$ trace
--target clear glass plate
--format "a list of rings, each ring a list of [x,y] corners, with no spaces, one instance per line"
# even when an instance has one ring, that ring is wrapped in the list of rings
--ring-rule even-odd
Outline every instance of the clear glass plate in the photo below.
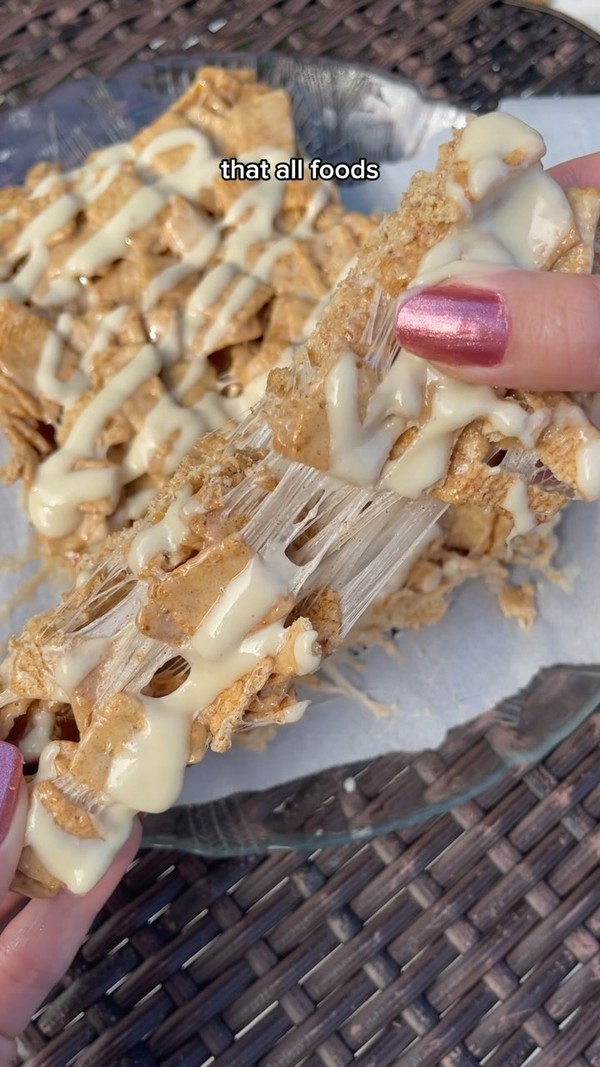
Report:
[[[599,671],[593,666],[577,672],[567,668],[547,669],[526,692],[444,735],[447,726],[470,717],[464,713],[433,724],[430,747],[410,754],[399,752],[389,717],[377,719],[341,695],[335,716],[327,699],[317,698],[319,722],[344,723],[345,736],[322,757],[328,768],[298,777],[291,768],[312,765],[301,756],[325,743],[316,730],[317,718],[285,730],[287,749],[278,740],[263,754],[235,751],[225,757],[209,755],[189,780],[183,797],[193,802],[145,821],[145,843],[223,855],[287,846],[305,848],[363,839],[434,816],[500,781],[510,769],[542,756],[597,707],[600,696]],[[465,119],[464,112],[450,104],[429,101],[408,84],[370,70],[322,61],[304,63],[282,56],[217,56],[164,59],[128,65],[106,83],[90,77],[68,81],[34,104],[0,114],[0,160],[3,183],[19,182],[35,160],[46,159],[74,167],[91,149],[130,137],[139,127],[153,119],[186,88],[202,62],[255,67],[262,80],[285,87],[291,97],[299,143],[306,155],[334,162],[352,162],[361,156],[390,168],[419,154],[423,147]],[[435,626],[435,637],[416,644],[412,635],[400,635],[399,647],[411,670],[432,672],[440,645],[449,661],[461,656],[461,645],[451,624]],[[382,666],[380,652],[372,650],[356,658],[355,687],[372,685],[376,698],[394,704],[407,675]],[[491,610],[484,593],[460,594],[452,618],[460,631],[462,614]],[[504,622],[494,613],[494,626],[478,651],[492,666],[494,646]],[[545,638],[542,664],[548,667],[563,656],[561,642]],[[14,493],[9,498],[14,543],[25,536]],[[13,629],[43,603],[18,603],[10,619]],[[423,723],[407,723],[413,749],[423,744]],[[378,202],[378,184],[362,191],[370,208],[393,206]],[[356,207],[357,187],[350,183],[342,188],[342,199]],[[455,685],[447,690],[448,704],[464,702],[465,692]],[[518,685],[530,680],[540,663],[529,669],[526,662]],[[481,672],[465,682],[468,690],[481,686]],[[339,750],[354,755],[340,767]],[[362,732],[370,738],[361,749]],[[210,782],[203,792],[197,782]]]
[[[140,127],[154,119],[189,86],[197,69],[208,62],[219,66],[255,68],[260,79],[272,85],[285,87],[291,99],[298,140],[306,155],[334,162],[351,161],[362,155],[375,162],[392,161],[414,157],[431,138],[458,122],[464,123],[465,111],[446,102],[429,101],[412,85],[369,69],[322,60],[305,62],[279,55],[218,54],[213,56],[184,56],[128,64],[106,82],[89,77],[68,80],[31,105],[0,112],[0,157],[2,184],[19,183],[28,168],[40,159],[59,162],[65,167],[75,166],[94,148],[130,138]]]

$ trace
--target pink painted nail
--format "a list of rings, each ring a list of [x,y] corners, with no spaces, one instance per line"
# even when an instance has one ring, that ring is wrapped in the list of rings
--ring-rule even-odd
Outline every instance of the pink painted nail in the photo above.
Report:
[[[17,805],[23,766],[23,760],[20,752],[14,745],[4,742],[0,742],[0,844],[4,841],[9,831]]]
[[[425,289],[408,298],[397,311],[396,332],[400,344],[416,355],[437,362],[454,365],[477,365],[490,367],[498,365],[504,357],[508,342],[508,319],[505,301],[499,293],[458,285],[448,285]]]

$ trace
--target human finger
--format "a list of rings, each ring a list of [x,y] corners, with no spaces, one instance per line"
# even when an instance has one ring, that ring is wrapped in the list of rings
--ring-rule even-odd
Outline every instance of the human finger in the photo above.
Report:
[[[471,382],[518,389],[575,391],[600,390],[600,276],[505,270],[442,284],[416,293],[404,301],[397,312],[396,331],[399,343],[415,354],[442,365],[450,374]]]

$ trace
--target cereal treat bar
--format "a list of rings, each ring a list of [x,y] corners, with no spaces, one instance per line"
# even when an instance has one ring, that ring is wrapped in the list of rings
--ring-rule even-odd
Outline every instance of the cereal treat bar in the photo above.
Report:
[[[404,498],[416,499],[426,491],[453,505],[476,504],[509,516],[518,534],[552,518],[572,492],[586,500],[600,496],[600,437],[577,400],[563,393],[544,394],[518,393],[462,383],[393,343],[393,319],[398,300],[411,288],[505,266],[527,269],[590,273],[594,263],[594,241],[600,206],[600,193],[594,189],[563,191],[538,163],[546,149],[540,135],[509,115],[491,114],[471,122],[442,149],[436,172],[416,174],[400,210],[388,216],[367,240],[355,266],[337,288],[308,341],[297,351],[292,368],[274,370],[269,378],[268,399],[274,446],[279,453],[358,485],[377,482]],[[534,452],[538,465],[535,477],[499,463],[505,452]]]
[[[1,671],[5,688],[0,704],[0,735],[26,746],[33,770],[27,838],[15,886],[32,894],[54,893],[64,885],[81,893],[96,882],[127,835],[136,811],[160,811],[176,801],[186,764],[200,760],[208,747],[223,753],[245,723],[283,724],[303,713],[293,693],[294,678],[313,671],[348,631],[348,589],[357,588],[359,605],[369,602],[369,589],[355,584],[356,570],[374,546],[367,535],[373,515],[388,516],[381,532],[392,543],[403,512],[434,500],[489,510],[493,524],[482,530],[483,555],[513,530],[519,534],[553,518],[572,493],[590,498],[600,493],[600,436],[572,397],[521,395],[461,384],[394,345],[392,326],[394,304],[407,286],[504,263],[532,269],[591,270],[599,201],[597,191],[563,192],[538,165],[544,147],[537,133],[507,115],[477,119],[443,148],[434,174],[416,176],[402,204],[365,242],[354,269],[341,281],[306,344],[297,349],[290,369],[271,370],[266,398],[238,430],[204,435],[151,504],[146,518],[108,539],[92,561],[82,561],[75,587],[59,607],[33,619],[12,645]],[[449,511],[424,557],[414,558],[407,579],[427,591],[426,562],[445,563],[440,537],[457,547],[473,543],[474,512],[464,534],[459,510]]]
[[[263,392],[269,369],[289,363],[295,346],[308,335],[332,289],[375,222],[341,208],[335,187],[307,177],[298,182],[275,179],[275,165],[298,154],[287,92],[258,83],[252,71],[209,68],[202,69],[185,95],[130,141],[93,152],[81,167],[65,172],[47,163],[36,164],[21,187],[0,188],[0,424],[12,451],[4,476],[25,481],[29,515],[45,552],[72,560],[145,514],[149,502],[201,435],[241,418]],[[267,160],[272,177],[262,181],[222,179],[219,160],[235,156],[244,161]]]

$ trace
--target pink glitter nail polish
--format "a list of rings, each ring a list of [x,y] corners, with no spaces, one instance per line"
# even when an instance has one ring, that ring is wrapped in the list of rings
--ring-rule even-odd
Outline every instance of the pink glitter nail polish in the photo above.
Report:
[[[23,766],[23,762],[20,752],[14,745],[4,742],[0,742],[0,844],[4,841],[10,828],[17,805]]]
[[[465,365],[491,367],[502,363],[508,344],[508,316],[504,299],[499,293],[467,286],[449,284],[423,290],[408,298],[397,311],[396,332],[400,344],[411,352],[432,361],[456,366]]]

